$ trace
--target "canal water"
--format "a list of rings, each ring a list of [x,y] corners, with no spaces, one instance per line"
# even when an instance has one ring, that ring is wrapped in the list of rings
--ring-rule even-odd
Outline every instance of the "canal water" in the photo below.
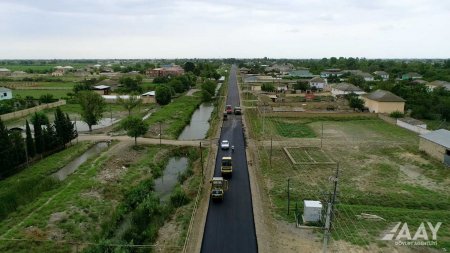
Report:
[[[185,157],[171,157],[164,171],[162,176],[154,180],[155,185],[154,187],[155,191],[160,198],[161,201],[165,201],[169,198],[172,191],[178,182],[179,175],[183,174],[187,168],[189,160]]]
[[[179,134],[178,140],[200,140],[205,138],[210,126],[209,119],[210,121],[211,114],[214,108],[213,104],[209,103],[202,103],[198,109],[192,115],[190,123],[185,127],[180,135]]]
[[[107,142],[99,142],[89,149],[87,151],[77,158],[73,160],[65,166],[58,171],[52,174],[51,176],[59,180],[59,181],[63,181],[65,179],[70,175],[76,170],[78,169],[80,165],[87,161],[90,158],[98,154],[104,150],[107,149],[108,145]]]

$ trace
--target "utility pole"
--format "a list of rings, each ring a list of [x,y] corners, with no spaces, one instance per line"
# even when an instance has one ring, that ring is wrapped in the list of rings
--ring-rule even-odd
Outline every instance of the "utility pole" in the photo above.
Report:
[[[272,157],[273,143],[273,138],[271,135],[271,139],[270,154],[270,165],[272,165]]]
[[[321,130],[321,145],[320,146],[322,150],[323,138],[323,123],[322,121]]]
[[[202,148],[202,144],[200,141],[200,145],[199,148],[200,146],[200,151],[201,165],[202,169],[201,173],[202,177],[202,183],[204,180],[204,166],[203,161]]]
[[[333,181],[333,194],[331,198],[329,198],[327,206],[327,213],[325,225],[325,229],[323,247],[323,253],[327,253],[328,242],[330,234],[331,227],[334,211],[334,206],[336,201],[337,191],[338,182],[339,170],[339,163],[337,163],[335,176],[330,179]]]
[[[263,102],[263,121],[262,132],[264,135],[265,131],[265,102]]]

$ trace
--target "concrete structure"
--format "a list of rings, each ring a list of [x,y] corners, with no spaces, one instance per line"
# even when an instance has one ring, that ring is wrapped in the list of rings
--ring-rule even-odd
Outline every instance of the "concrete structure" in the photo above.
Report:
[[[450,131],[444,129],[440,129],[435,131],[425,134],[420,135],[419,146],[419,150],[426,152],[426,153],[447,165],[450,166]]]
[[[322,89],[326,88],[327,83],[326,79],[324,79],[320,77],[313,77],[309,82],[309,84],[311,88],[314,87],[320,90],[324,90]]]
[[[167,65],[160,68],[156,68],[148,70],[147,70],[146,74],[151,77],[156,77],[175,76],[179,76],[184,74],[184,69],[180,66],[172,64],[173,65]]]
[[[372,74],[374,74],[381,77],[383,81],[385,81],[389,79],[389,74],[387,72],[383,71],[376,71]]]
[[[0,76],[9,76],[11,75],[11,71],[9,69],[5,68],[0,68]]]
[[[320,201],[304,200],[304,207],[303,220],[305,223],[310,222],[319,222],[321,219],[322,208],[322,204]]]
[[[410,73],[406,73],[402,75],[401,79],[404,80],[411,80],[420,79],[423,77],[419,74],[414,72],[408,72]]]
[[[3,100],[12,99],[12,91],[9,89],[4,87],[0,87],[0,100]]]
[[[370,112],[379,113],[391,113],[397,111],[404,113],[405,100],[388,91],[381,90],[377,90],[369,94],[363,95],[362,97],[365,103],[365,107],[367,107]]]
[[[410,118],[399,118],[398,120],[397,118],[396,124],[401,127],[412,131],[417,133],[422,134],[428,133],[431,131],[427,130],[427,126],[426,123],[423,122],[416,119]]]
[[[365,92],[360,88],[352,84],[348,83],[340,83],[338,84],[334,84],[333,83],[331,92],[334,97],[338,96],[342,96],[344,95],[353,93],[359,95],[365,94],[367,92]]]

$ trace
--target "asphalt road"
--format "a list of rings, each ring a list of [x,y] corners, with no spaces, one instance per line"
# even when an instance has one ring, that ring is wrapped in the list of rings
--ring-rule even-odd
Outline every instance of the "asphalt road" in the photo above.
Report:
[[[234,152],[219,149],[217,156],[214,174],[216,176],[220,176],[220,165],[222,157],[232,155],[233,169],[232,178],[229,178],[229,190],[225,192],[224,198],[224,202],[214,202],[210,201],[204,233],[201,251],[205,253],[218,253],[222,252],[227,253],[243,252],[250,253],[258,251],[256,238],[251,195],[244,140],[241,116],[237,115],[228,115],[228,120],[224,122],[221,132],[221,140],[225,139],[230,141],[230,145],[234,145],[235,149]],[[234,106],[239,105],[239,94],[237,86],[236,66],[233,66],[230,73],[228,91],[227,104]]]

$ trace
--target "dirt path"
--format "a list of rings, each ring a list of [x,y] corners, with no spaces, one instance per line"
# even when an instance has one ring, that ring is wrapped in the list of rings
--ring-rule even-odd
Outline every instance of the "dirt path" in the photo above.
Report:
[[[202,142],[202,146],[208,147],[211,143],[207,140],[184,141],[180,140],[159,139],[157,138],[144,138],[140,137],[136,139],[138,144],[151,144],[156,145],[161,144],[165,145],[186,146],[199,146],[199,143]],[[101,134],[93,134],[91,135],[79,135],[78,141],[105,141],[112,140],[132,142],[134,143],[134,138],[126,136],[112,136]]]
[[[201,90],[197,89],[190,89],[186,94],[186,96],[193,96],[194,93]]]

